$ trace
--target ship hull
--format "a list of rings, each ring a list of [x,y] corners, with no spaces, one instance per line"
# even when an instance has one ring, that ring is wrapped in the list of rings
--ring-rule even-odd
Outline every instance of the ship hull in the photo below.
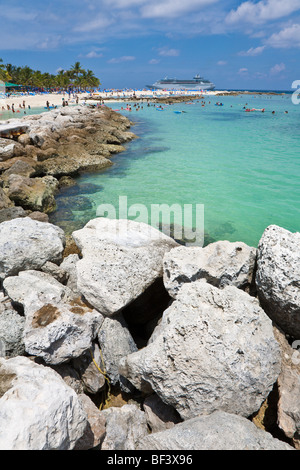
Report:
[[[180,91],[178,90],[184,91],[188,90],[189,91],[211,91],[215,89],[215,85],[211,83],[205,84],[185,84],[187,85],[179,84],[161,84],[157,82],[155,84],[145,86],[149,89],[166,90],[175,90]]]

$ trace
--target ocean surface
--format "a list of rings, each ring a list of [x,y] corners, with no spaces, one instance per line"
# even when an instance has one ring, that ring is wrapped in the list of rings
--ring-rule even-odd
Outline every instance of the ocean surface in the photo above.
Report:
[[[256,247],[266,227],[271,224],[276,224],[292,231],[300,231],[300,105],[293,105],[290,95],[241,95],[237,97],[207,97],[205,107],[201,101],[191,104],[161,105],[164,109],[159,111],[154,105],[149,107],[144,103],[138,112],[131,104],[132,112],[120,109],[126,103],[114,103],[109,105],[128,117],[135,123],[131,129],[139,138],[128,144],[126,151],[111,158],[114,164],[110,169],[101,172],[85,174],[77,178],[77,185],[63,190],[57,197],[58,210],[49,218],[69,232],[82,226],[96,215],[98,205],[113,204],[118,214],[119,196],[127,196],[127,205],[142,204],[151,215],[151,204],[186,205],[204,205],[204,219],[205,243],[217,240],[242,241]],[[258,111],[247,113],[244,108],[266,109],[264,113]],[[224,106],[216,106],[216,102],[222,102]]]

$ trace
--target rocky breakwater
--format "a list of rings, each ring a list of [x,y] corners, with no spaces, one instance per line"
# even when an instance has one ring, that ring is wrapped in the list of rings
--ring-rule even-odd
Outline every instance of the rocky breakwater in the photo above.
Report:
[[[274,225],[266,229],[257,249],[241,243],[217,242],[203,248],[179,246],[174,240],[145,224],[123,220],[94,219],[72,235],[80,253],[64,257],[65,233],[54,225],[26,217],[0,223],[0,449],[70,449],[125,450],[270,449],[291,450],[299,447],[300,420],[299,389],[300,367],[293,341],[299,339],[299,236]]]
[[[94,108],[82,105],[73,107],[67,107],[46,112],[39,115],[33,115],[4,122],[0,126],[0,221],[28,215],[32,212],[51,213],[55,208],[55,195],[64,183],[64,177],[76,175],[84,171],[94,171],[104,169],[112,165],[111,157],[115,154],[124,150],[124,144],[136,137],[133,133],[129,131],[130,123],[128,119],[106,107]]]

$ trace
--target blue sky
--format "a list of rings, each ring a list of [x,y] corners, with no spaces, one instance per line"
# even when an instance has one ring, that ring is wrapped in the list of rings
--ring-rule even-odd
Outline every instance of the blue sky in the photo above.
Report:
[[[164,77],[189,78],[199,73],[214,82],[218,89],[266,89],[291,90],[292,81],[300,79],[299,62],[300,54],[300,0],[264,0],[258,1],[218,0],[60,0],[38,1],[0,0],[0,55],[5,63],[25,65],[55,74],[58,69],[66,69],[79,60],[85,68],[91,68],[100,79],[103,88],[142,87]]]

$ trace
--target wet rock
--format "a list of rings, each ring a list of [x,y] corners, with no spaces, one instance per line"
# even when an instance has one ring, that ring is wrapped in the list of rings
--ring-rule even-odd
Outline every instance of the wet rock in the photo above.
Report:
[[[5,191],[0,187],[0,210],[5,209],[7,209],[14,206],[14,204]]]
[[[34,175],[35,173],[35,169],[25,161],[19,160],[17,160],[11,167],[2,174],[1,179],[6,181],[11,174],[23,176],[28,178]]]
[[[19,175],[11,174],[6,182],[7,192],[10,199],[15,202],[15,204],[22,206],[24,209],[28,209],[33,211],[50,212],[54,210],[56,206],[54,195],[57,187],[57,180],[48,177],[40,178],[29,178]]]
[[[38,211],[34,211],[28,214],[29,219],[30,217],[33,221],[34,220],[45,223],[49,223],[49,219],[48,215],[42,212]]]

